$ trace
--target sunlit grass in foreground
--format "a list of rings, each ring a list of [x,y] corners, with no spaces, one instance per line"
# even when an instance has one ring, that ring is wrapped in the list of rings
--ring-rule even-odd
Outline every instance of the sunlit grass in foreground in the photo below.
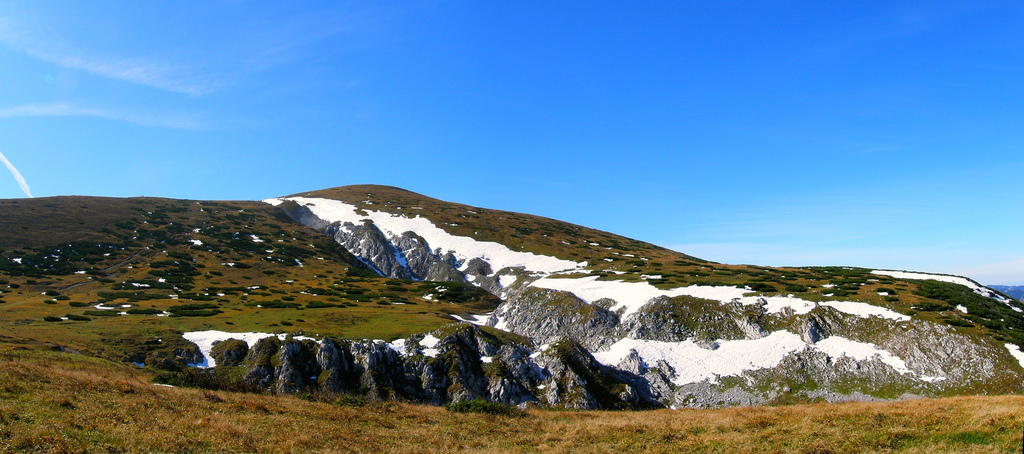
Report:
[[[601,452],[1013,452],[1020,449],[1024,404],[1023,396],[964,397],[881,403],[817,404],[774,407],[671,411],[617,412],[528,410],[525,415],[448,411],[444,408],[391,402],[375,403],[342,396],[306,397],[231,393],[155,386],[149,382],[149,373],[102,360],[19,345],[0,344],[0,449],[7,452],[164,452],[354,452],[510,451]]]

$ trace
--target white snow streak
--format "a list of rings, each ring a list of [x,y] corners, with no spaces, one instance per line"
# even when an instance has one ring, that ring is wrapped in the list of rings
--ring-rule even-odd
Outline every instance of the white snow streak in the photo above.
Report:
[[[1011,301],[999,295],[967,278],[956,276],[897,271],[883,270],[876,270],[871,272],[873,274],[883,275],[901,279],[932,280],[962,285],[969,288],[979,295],[990,298],[996,299],[1008,305]]]
[[[623,318],[636,312],[651,299],[661,296],[674,297],[684,295],[726,303],[735,300],[746,305],[765,304],[767,312],[777,313],[788,307],[798,314],[805,314],[814,309],[818,303],[792,297],[771,296],[767,297],[756,296],[743,296],[751,291],[733,286],[703,286],[695,285],[665,290],[661,290],[646,282],[598,281],[597,275],[580,278],[543,278],[532,283],[534,287],[565,291],[570,292],[588,303],[604,298],[610,298],[617,302],[610,310],[624,309]],[[859,302],[827,301],[819,304],[831,307],[842,312],[863,317],[876,316],[898,321],[906,321],[910,318],[889,309]]]
[[[814,347],[835,358],[845,356],[850,357],[858,361],[862,361],[877,357],[884,363],[889,365],[898,372],[902,374],[906,374],[911,373],[904,360],[889,352],[878,348],[873,344],[854,341],[837,336],[832,336],[815,343]]]
[[[1023,353],[1018,345],[1008,343],[1004,345],[1012,356],[1017,360],[1021,367],[1024,367],[1024,351]]]
[[[444,251],[452,251],[465,267],[470,259],[478,257],[489,263],[492,269],[499,270],[506,267],[522,267],[529,271],[543,273],[553,273],[584,268],[587,264],[525,252],[515,252],[501,243],[478,241],[473,238],[453,235],[439,228],[428,219],[418,216],[411,218],[379,211],[366,211],[367,215],[360,215],[355,206],[337,200],[318,198],[294,197],[283,199],[269,199],[264,202],[277,206],[285,200],[291,200],[311,210],[314,215],[328,222],[336,222],[358,224],[365,220],[370,220],[383,232],[390,237],[396,237],[410,230],[425,239],[432,249],[440,249]]]
[[[492,313],[481,315],[470,315],[471,318],[464,318],[454,314],[448,314],[453,318],[459,321],[465,322],[480,326],[486,326],[489,319]]]

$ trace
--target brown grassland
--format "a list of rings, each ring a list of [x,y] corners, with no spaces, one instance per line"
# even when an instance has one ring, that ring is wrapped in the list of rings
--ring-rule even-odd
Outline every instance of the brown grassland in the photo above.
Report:
[[[894,452],[1020,452],[1024,396],[980,396],[873,403],[820,404],[708,410],[667,410],[632,412],[530,410],[519,416],[447,412],[445,408],[394,402],[367,402],[339,397],[277,396],[162,387],[151,384],[149,372],[91,357],[51,351],[45,346],[6,339],[0,346],[0,452],[506,452]]]

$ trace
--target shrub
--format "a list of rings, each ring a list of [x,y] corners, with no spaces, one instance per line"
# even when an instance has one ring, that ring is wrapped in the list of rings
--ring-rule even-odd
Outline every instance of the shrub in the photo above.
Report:
[[[319,301],[311,301],[306,304],[306,307],[311,309],[318,308],[324,308],[337,307],[337,305],[335,304],[326,303]]]
[[[525,416],[525,412],[515,407],[506,404],[491,402],[481,399],[475,399],[471,401],[454,402],[445,405],[445,409],[450,412],[459,413],[483,413],[504,416],[509,416],[518,417]]]
[[[65,317],[73,321],[89,321],[92,320],[88,317],[82,315],[72,314],[66,314]]]
[[[768,293],[774,293],[778,291],[777,288],[770,284],[763,282],[750,282],[747,284],[753,292]]]
[[[51,316],[46,316],[42,318],[44,319],[43,320],[47,322],[58,322],[63,320],[59,317]]]
[[[960,319],[946,319],[946,323],[952,326],[969,328],[974,326],[974,324],[966,320]]]

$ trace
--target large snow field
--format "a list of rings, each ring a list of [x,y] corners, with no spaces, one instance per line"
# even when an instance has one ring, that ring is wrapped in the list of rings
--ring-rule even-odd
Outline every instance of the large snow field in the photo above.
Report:
[[[263,202],[277,206],[285,200],[290,200],[308,208],[313,214],[325,221],[358,224],[365,220],[370,220],[386,235],[392,238],[397,237],[406,232],[411,231],[424,238],[432,249],[439,249],[443,252],[452,251],[465,268],[471,258],[480,258],[489,263],[493,270],[499,270],[506,267],[521,267],[532,272],[548,274],[585,268],[588,262],[578,262],[526,252],[513,251],[504,245],[494,242],[478,241],[469,237],[453,235],[438,227],[429,220],[418,215],[412,218],[380,211],[365,210],[366,216],[359,214],[356,206],[332,199],[297,197],[279,199],[268,199]]]
[[[691,340],[680,342],[668,342],[625,338],[612,345],[608,351],[594,353],[595,359],[607,365],[615,366],[634,348],[647,365],[652,366],[663,360],[675,369],[676,375],[672,381],[677,385],[700,382],[707,379],[716,384],[720,377],[741,375],[744,371],[763,369],[778,366],[787,356],[805,349],[816,349],[834,358],[845,356],[861,361],[876,358],[889,365],[902,374],[912,373],[901,358],[872,344],[854,341],[836,336],[824,339],[815,344],[807,344],[796,334],[785,331],[777,331],[762,339],[718,341],[718,347],[713,350],[701,347]]]
[[[768,313],[778,313],[788,307],[798,314],[808,313],[818,305],[833,307],[838,311],[862,317],[876,316],[897,321],[908,321],[910,317],[882,307],[860,302],[836,301],[815,302],[793,297],[774,296],[770,297],[752,296],[743,296],[751,290],[733,286],[705,286],[695,285],[665,290],[659,289],[646,282],[598,281],[597,275],[580,278],[543,278],[531,283],[533,287],[565,291],[572,293],[582,300],[589,303],[604,298],[609,298],[616,301],[611,310],[624,309],[623,318],[636,312],[653,298],[664,296],[668,297],[689,296],[727,303],[737,299],[743,305],[765,304]]]

